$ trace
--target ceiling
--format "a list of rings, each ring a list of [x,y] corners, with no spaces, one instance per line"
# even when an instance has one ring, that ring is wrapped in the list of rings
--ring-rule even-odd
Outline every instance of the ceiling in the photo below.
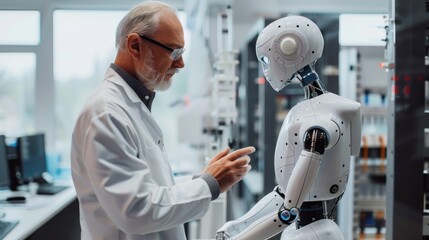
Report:
[[[186,9],[197,9],[197,6],[207,2],[207,8],[209,17],[214,18],[221,12],[226,9],[226,6],[231,5],[233,12],[234,34],[234,41],[238,48],[257,21],[262,18],[277,18],[289,14],[318,13],[333,13],[337,14],[344,13],[389,13],[390,6],[389,5],[392,0],[182,0]],[[175,0],[176,4],[181,0]],[[201,21],[201,18],[195,18]]]
[[[226,6],[230,5],[233,11],[234,37],[237,41],[237,46],[240,44],[244,37],[260,18],[277,18],[289,14],[312,13],[388,13],[391,0],[159,0],[171,4],[180,10],[191,11],[199,16],[194,19],[197,24],[206,25],[206,16],[215,20],[219,13],[226,9]],[[39,9],[59,8],[70,9],[79,9],[83,7],[90,9],[127,9],[143,0],[37,0],[0,0],[0,5],[2,9],[26,9],[30,8]],[[197,13],[202,5],[207,6],[207,10]],[[188,16],[193,15],[188,13]]]
[[[389,8],[389,2],[393,0],[159,0],[171,4],[175,6],[179,9],[185,9],[185,5],[199,4],[202,2],[207,2],[209,7],[209,14],[217,15],[220,9],[224,8],[230,4],[234,13],[234,22],[246,22],[263,17],[278,17],[287,13],[302,13],[306,12],[317,13],[387,13]],[[84,6],[98,8],[101,6],[108,8],[123,7],[125,10],[143,0],[124,0],[120,1],[114,0],[16,0],[12,1],[8,0],[0,0],[0,5],[6,10],[10,4],[14,9],[17,5],[27,6],[53,3],[57,6],[63,6],[67,8],[75,6]]]
[[[210,5],[217,6],[225,6],[230,4],[233,10],[235,22],[245,22],[264,17],[278,17],[282,15],[293,13],[297,14],[298,13],[388,13],[390,0],[208,0]],[[213,11],[217,10],[216,8],[212,7]]]

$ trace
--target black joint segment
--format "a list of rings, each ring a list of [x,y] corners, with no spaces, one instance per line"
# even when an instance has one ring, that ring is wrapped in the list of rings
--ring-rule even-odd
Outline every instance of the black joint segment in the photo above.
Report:
[[[302,85],[305,86],[312,83],[313,82],[319,80],[319,78],[318,74],[311,69],[309,65],[307,65],[299,71],[300,76],[301,74],[302,80]]]
[[[282,192],[279,186],[278,185],[275,189],[275,190],[284,200],[285,196],[283,192]]]
[[[304,149],[308,151],[313,153],[315,152],[320,154],[324,154],[325,149],[328,144],[327,135],[326,137],[326,132],[321,129],[315,128],[310,130],[306,133],[306,135],[304,141]]]
[[[321,201],[316,201],[314,202],[305,202],[301,205],[300,212],[300,218],[297,223],[300,227],[302,227],[312,223],[318,220],[326,218],[323,214],[323,202]]]

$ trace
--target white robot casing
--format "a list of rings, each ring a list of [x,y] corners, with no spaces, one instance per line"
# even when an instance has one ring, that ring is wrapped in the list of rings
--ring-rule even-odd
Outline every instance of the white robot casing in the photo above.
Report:
[[[323,160],[320,165],[316,178],[307,195],[303,196],[299,195],[286,195],[292,198],[298,198],[293,202],[312,201],[319,201],[333,199],[341,195],[345,189],[349,173],[350,159],[350,155],[357,155],[360,150],[360,104],[331,93],[326,93],[317,97],[299,103],[290,110],[284,122],[280,131],[276,146],[275,157],[275,169],[276,179],[283,192],[289,184],[289,188],[295,184],[290,184],[289,179],[294,168],[303,150],[303,140],[306,133],[313,128],[320,128],[325,130],[329,134],[328,145],[323,156]]]
[[[256,43],[256,52],[258,60],[260,61],[266,78],[275,91],[279,91],[287,85],[292,80],[295,73],[307,65],[311,65],[322,55],[324,42],[322,34],[316,24],[307,18],[300,16],[289,16],[277,20],[268,25],[260,34]]]
[[[287,115],[279,132],[274,155],[275,175],[278,186],[253,206],[246,214],[235,220],[227,222],[217,231],[216,240],[255,240],[266,239],[282,231],[282,240],[315,239],[343,240],[344,238],[339,228],[331,218],[339,199],[344,192],[348,180],[351,156],[359,154],[361,141],[361,125],[360,104],[324,90],[313,67],[316,60],[321,57],[323,50],[323,37],[317,25],[309,19],[299,16],[288,16],[275,21],[266,27],[259,36],[256,43],[256,54],[261,64],[266,78],[275,91],[280,91],[295,78],[301,82],[305,95],[305,99],[293,107]],[[335,200],[334,206],[328,207],[326,203]]]

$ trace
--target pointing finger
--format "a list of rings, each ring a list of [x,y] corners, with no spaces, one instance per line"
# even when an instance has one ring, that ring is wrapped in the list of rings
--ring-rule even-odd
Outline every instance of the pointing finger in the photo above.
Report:
[[[244,155],[248,155],[254,152],[255,152],[255,148],[251,146],[252,147],[247,147],[239,149],[229,154],[228,157],[231,161],[232,160],[236,159]]]

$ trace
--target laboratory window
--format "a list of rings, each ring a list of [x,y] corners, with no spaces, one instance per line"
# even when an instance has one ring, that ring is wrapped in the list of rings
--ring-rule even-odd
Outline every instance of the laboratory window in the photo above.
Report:
[[[72,132],[78,115],[89,95],[102,80],[107,69],[114,60],[116,55],[115,40],[116,27],[127,11],[117,10],[106,11],[102,10],[55,10],[53,15],[54,57],[55,128],[54,135],[56,151],[61,153],[63,160],[69,159]],[[174,152],[178,146],[177,133],[177,121],[176,117],[179,110],[178,105],[186,92],[187,86],[187,72],[185,68],[174,76],[173,86],[166,92],[159,92],[153,104],[152,111],[159,124],[163,130],[165,139],[169,152]],[[179,11],[178,16],[184,26],[186,26],[186,13]],[[185,27],[184,31],[186,44],[188,49],[190,42],[190,33]],[[186,51],[184,55],[185,61],[188,53]]]
[[[22,133],[34,131],[35,123],[34,124],[35,106],[35,79],[36,57],[35,53],[28,53],[0,52],[0,132],[6,132],[11,136],[17,136]]]
[[[0,28],[1,32],[0,37],[0,45],[38,45],[40,41],[40,11],[14,11],[2,10],[0,13]]]
[[[116,53],[115,44],[115,33],[117,25],[126,12],[121,10],[106,11],[96,10],[55,10],[53,14],[54,60],[54,93],[55,103],[54,110],[55,128],[54,132],[55,146],[56,151],[60,152],[64,160],[69,159],[69,151],[71,143],[71,136],[76,119],[81,109],[89,95],[100,81],[102,81],[107,68],[114,59]]]

